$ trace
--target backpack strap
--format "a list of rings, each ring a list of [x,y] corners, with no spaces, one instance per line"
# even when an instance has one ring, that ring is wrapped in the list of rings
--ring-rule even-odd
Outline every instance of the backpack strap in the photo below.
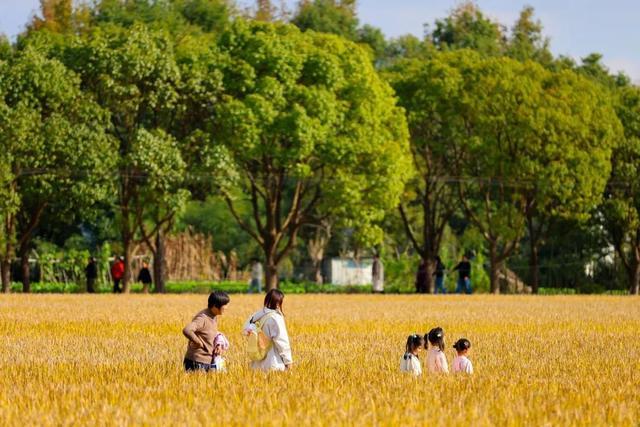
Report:
[[[254,323],[258,329],[261,329],[264,324],[268,319],[273,317],[277,312],[273,311],[265,314],[257,320],[252,319],[251,323]]]

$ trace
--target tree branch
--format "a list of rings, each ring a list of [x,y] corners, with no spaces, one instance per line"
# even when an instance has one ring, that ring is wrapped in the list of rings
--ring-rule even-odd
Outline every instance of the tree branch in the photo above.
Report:
[[[224,194],[223,197],[229,208],[232,215],[235,219],[240,227],[245,231],[255,240],[261,245],[264,245],[264,239],[253,230],[241,219],[236,210],[230,197],[226,194]]]
[[[424,248],[419,245],[415,237],[415,236],[403,207],[401,202],[398,207],[405,230],[415,250],[423,257],[425,256]]]

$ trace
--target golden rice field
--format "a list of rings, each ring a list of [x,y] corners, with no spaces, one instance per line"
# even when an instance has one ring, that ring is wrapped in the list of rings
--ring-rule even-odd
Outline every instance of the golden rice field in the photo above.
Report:
[[[631,297],[431,296],[286,296],[284,306],[296,364],[293,372],[266,375],[247,370],[240,328],[245,318],[262,304],[260,296],[234,296],[220,325],[233,344],[228,356],[230,371],[225,374],[183,374],[181,363],[186,343],[180,330],[206,302],[206,296],[0,295],[0,424],[5,425],[471,425],[638,425],[640,418],[640,299]],[[423,332],[439,324],[445,329],[450,363],[454,355],[450,345],[463,335],[472,341],[471,359],[477,372],[471,377],[426,375],[417,379],[399,374],[399,362],[408,333]]]

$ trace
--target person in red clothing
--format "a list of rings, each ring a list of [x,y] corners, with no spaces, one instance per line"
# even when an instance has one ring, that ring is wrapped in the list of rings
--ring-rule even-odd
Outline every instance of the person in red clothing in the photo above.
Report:
[[[113,291],[115,293],[120,293],[123,291],[120,287],[120,282],[124,276],[125,270],[124,257],[115,257],[117,258],[111,268],[111,275],[114,282],[114,286]]]

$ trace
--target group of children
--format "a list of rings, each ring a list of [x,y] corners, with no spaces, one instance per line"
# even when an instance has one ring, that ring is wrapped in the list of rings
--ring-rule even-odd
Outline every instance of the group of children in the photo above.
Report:
[[[419,354],[423,348],[427,350],[426,363],[427,368],[430,373],[449,373],[449,368],[447,358],[445,354],[444,332],[441,327],[436,327],[423,336],[416,334],[410,335],[407,339],[405,352],[400,362],[400,371],[418,376],[422,374],[422,366],[420,361]],[[460,373],[473,374],[473,368],[471,361],[467,357],[471,344],[469,340],[461,337],[453,346],[457,353],[452,364],[452,373]],[[229,349],[229,341],[222,333],[218,333],[214,340],[214,346],[216,353],[212,360],[211,369],[218,371],[226,371],[226,362],[223,354]]]
[[[406,350],[400,362],[400,370],[418,376],[422,374],[422,366],[419,358],[419,354],[423,347],[427,350],[426,363],[427,368],[430,373],[449,373],[449,367],[445,353],[444,332],[441,327],[436,327],[423,336],[416,334],[410,335],[407,339]],[[469,340],[461,338],[453,346],[456,350],[457,354],[452,365],[452,369],[455,374],[459,372],[469,374],[473,374],[473,367],[471,362],[467,357],[471,344]]]

